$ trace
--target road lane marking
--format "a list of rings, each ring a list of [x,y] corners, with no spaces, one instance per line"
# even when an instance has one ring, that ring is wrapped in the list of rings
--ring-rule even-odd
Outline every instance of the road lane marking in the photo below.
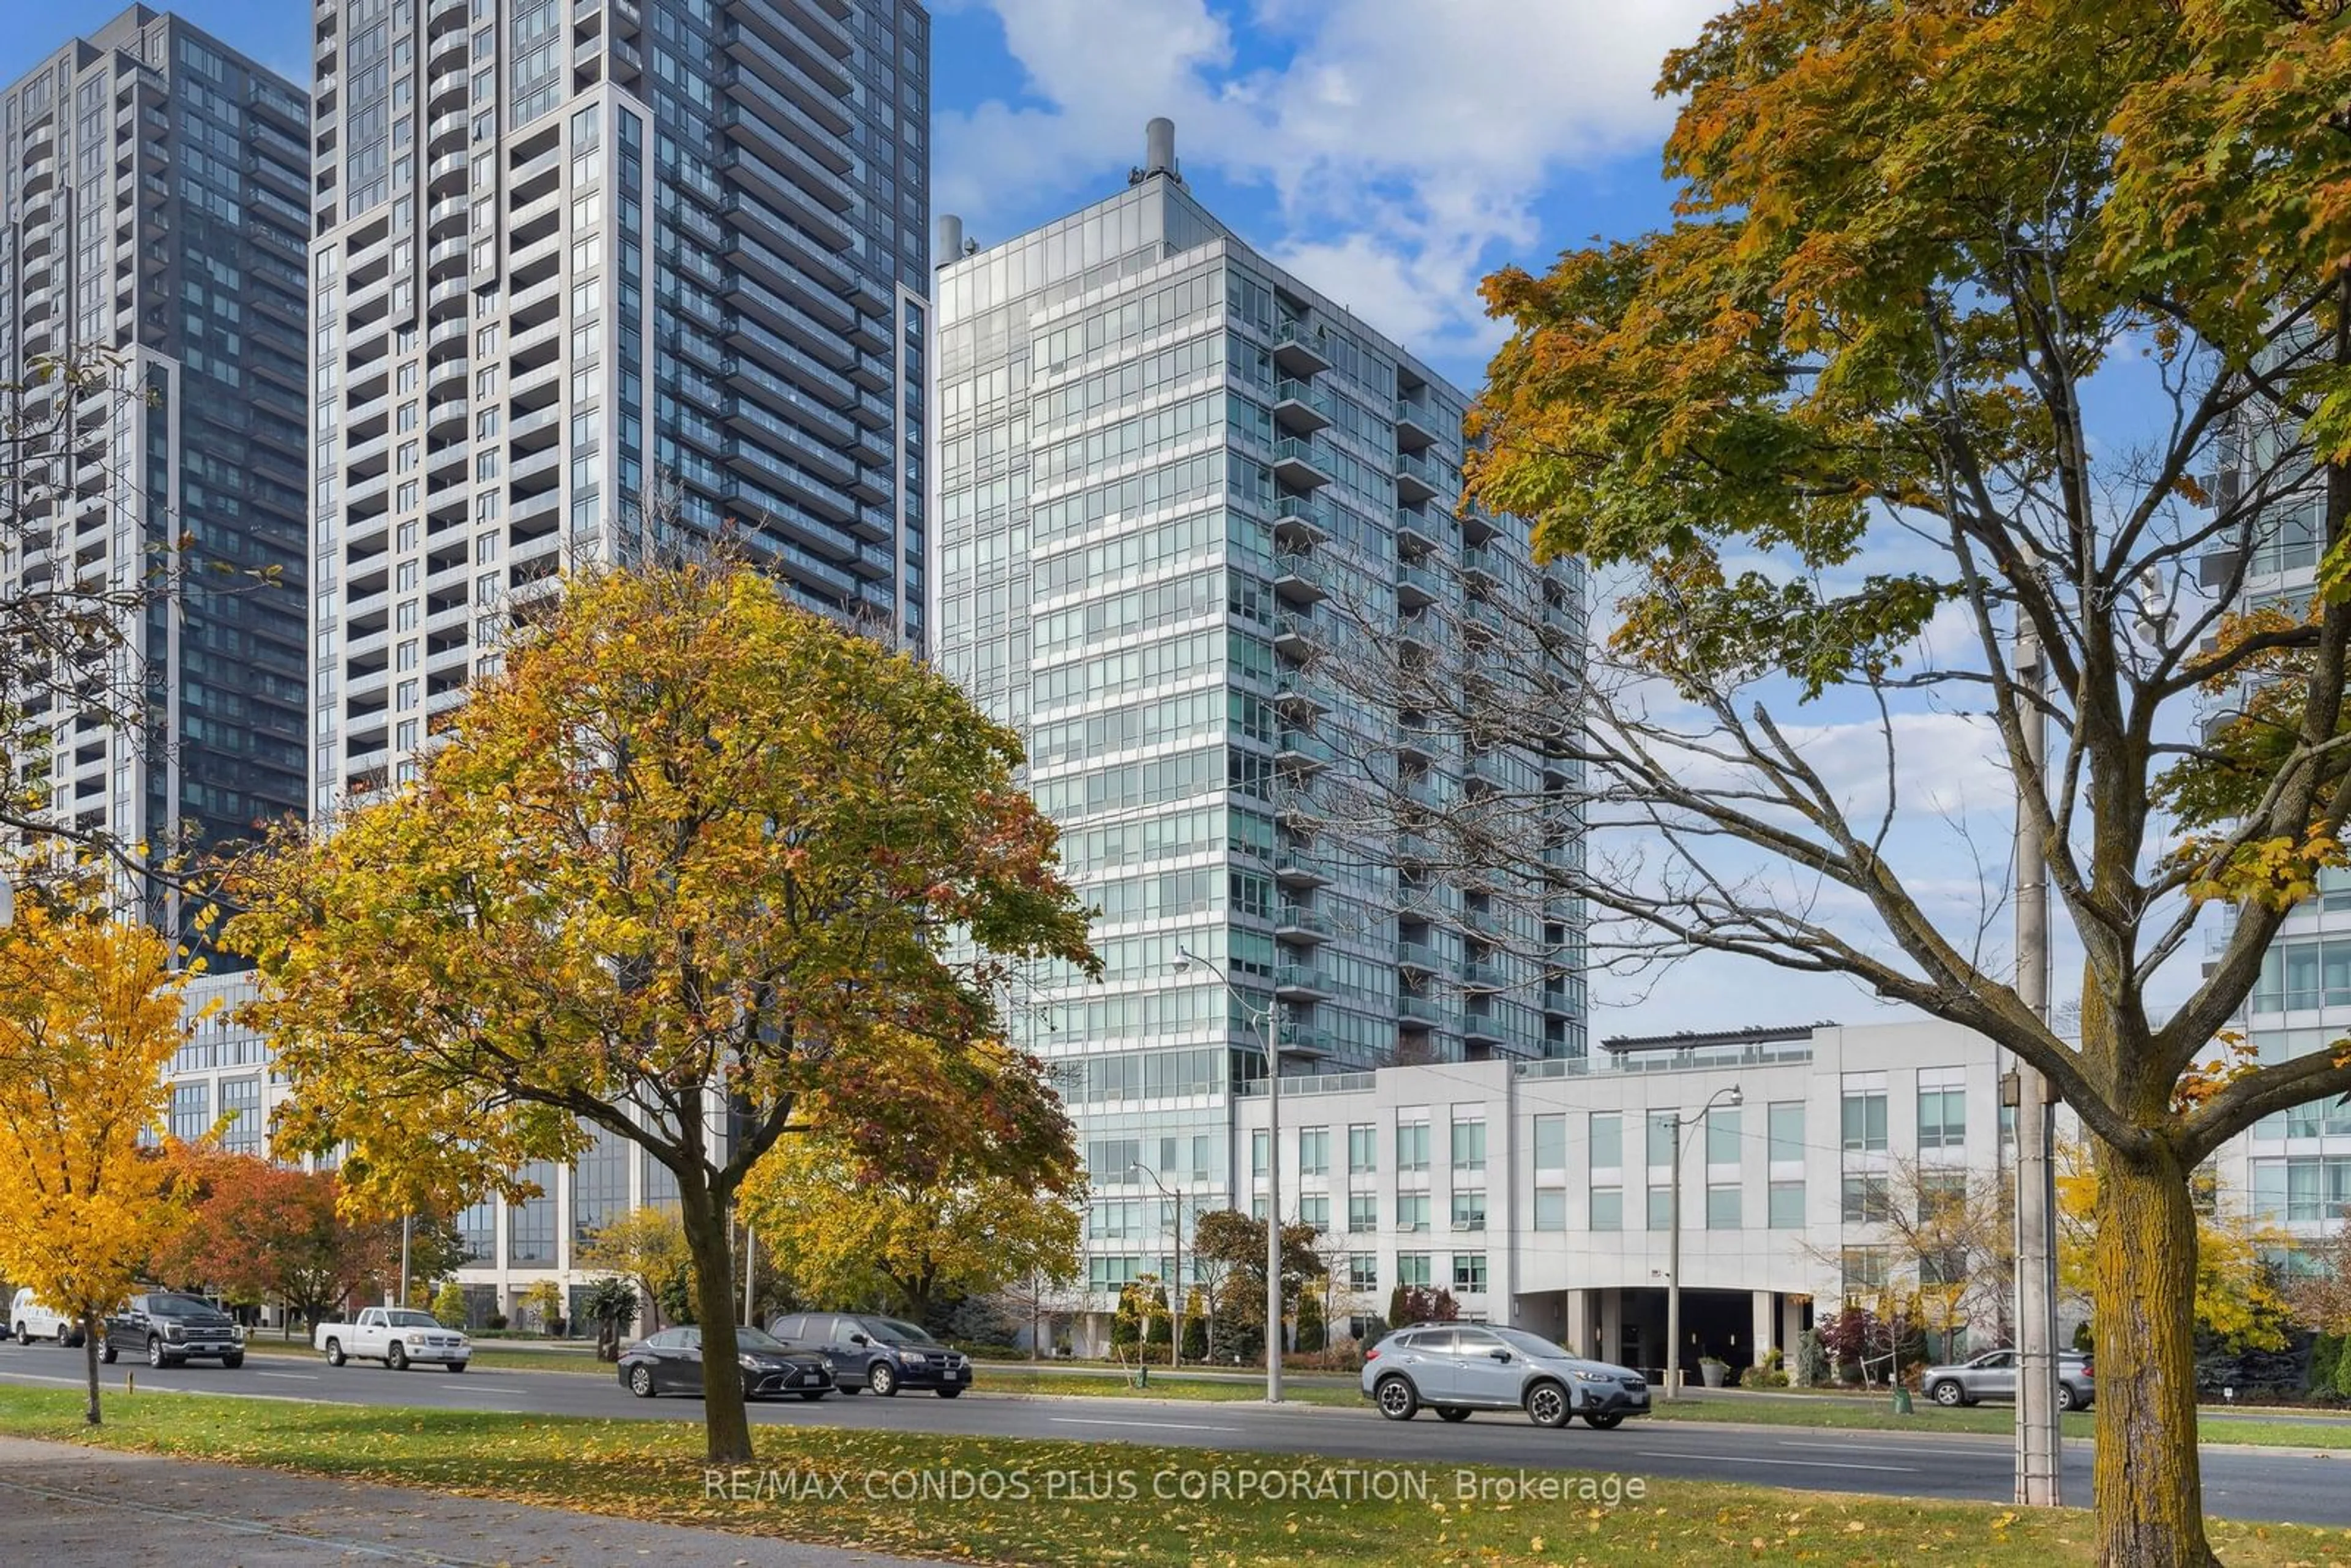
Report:
[[[1638,1457],[1660,1458],[1682,1460],[1707,1459],[1726,1463],[1733,1467],[1743,1465],[1766,1465],[1795,1468],[1844,1469],[1896,1473],[1917,1473],[1918,1467],[1877,1465],[1832,1461],[1779,1460],[1743,1455],[1710,1455],[1660,1451],[1635,1451]]]
[[[1161,1422],[1062,1417],[1051,1417],[1050,1424],[1130,1427],[1155,1430],[1188,1430],[1233,1433],[1242,1432],[1244,1427],[1178,1422]]]
[[[319,1375],[293,1374],[265,1371],[257,1371],[255,1375],[261,1377],[305,1381],[319,1381]]]

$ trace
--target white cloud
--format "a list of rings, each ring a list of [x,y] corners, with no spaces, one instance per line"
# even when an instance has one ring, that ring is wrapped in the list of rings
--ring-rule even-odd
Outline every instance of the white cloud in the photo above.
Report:
[[[1025,102],[988,101],[970,113],[938,116],[935,197],[940,210],[960,212],[984,235],[990,214],[1016,199],[1025,214],[1039,193],[1097,185],[1103,170],[1140,159],[1143,120],[1160,113],[1176,120],[1185,165],[1268,187],[1278,196],[1288,232],[1252,237],[1302,277],[1400,338],[1475,350],[1494,340],[1473,291],[1496,246],[1527,247],[1537,237],[1532,204],[1558,174],[1656,141],[1673,111],[1651,91],[1665,53],[1694,37],[1713,0],[1651,0],[1634,7],[1578,0],[1259,0],[1245,20],[1206,0],[960,0],[995,13],[1026,76]],[[1290,47],[1287,64],[1253,68],[1239,63],[1236,26]]]

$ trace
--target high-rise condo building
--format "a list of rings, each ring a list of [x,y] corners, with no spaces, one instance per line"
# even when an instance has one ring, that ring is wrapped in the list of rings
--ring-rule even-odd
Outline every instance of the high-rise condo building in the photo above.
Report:
[[[800,601],[919,645],[923,635],[922,397],[927,287],[928,16],[913,0],[319,0],[316,6],[312,528],[317,659],[312,800],[317,809],[405,777],[434,724],[496,661],[512,596],[571,568],[697,549],[718,538],[789,583]]]
[[[134,843],[216,845],[306,804],[305,297],[309,214],[308,105],[300,90],[178,17],[136,6],[57,49],[0,96],[0,382],[19,382],[45,362],[96,372],[86,382],[40,379],[5,413],[14,431],[51,438],[52,476],[10,475],[12,552],[0,567],[19,593],[67,581],[145,597],[129,619],[121,682],[130,702],[110,716],[52,707],[51,804],[58,819]]]
[[[1468,743],[1364,701],[1339,662],[1351,635],[1448,647],[1499,592],[1572,643],[1581,639],[1583,581],[1574,562],[1533,565],[1523,522],[1458,507],[1465,396],[1426,363],[1249,247],[1185,188],[1164,120],[1126,189],[1061,221],[983,248],[966,246],[957,219],[940,220],[936,347],[938,570],[932,580],[935,656],[983,706],[1027,737],[1029,787],[1062,829],[1066,870],[1093,906],[1103,982],[1064,970],[1039,975],[1024,1042],[1059,1065],[1094,1191],[1086,1246],[1093,1305],[1142,1271],[1168,1279],[1182,1210],[1247,1206],[1262,1148],[1235,1149],[1235,1099],[1261,1086],[1270,1026],[1286,1079],[1358,1072],[1392,1062],[1581,1057],[1585,1047],[1579,904],[1499,887],[1507,873],[1456,864],[1438,874],[1407,820],[1350,821],[1329,792],[1341,770],[1370,768],[1436,807],[1499,782],[1532,797],[1566,785],[1562,762],[1513,744]],[[1333,1228],[1327,1197],[1284,1191],[1283,1217]],[[1371,1154],[1327,1146],[1310,1152],[1311,1168]],[[1581,852],[1565,814],[1559,853]]]
[[[802,603],[919,647],[925,639],[924,382],[928,308],[929,17],[910,0],[321,0],[316,5],[311,528],[316,591],[311,802],[323,816],[350,795],[398,783],[473,680],[496,669],[515,603],[567,570],[694,553],[718,542],[778,576]],[[457,1218],[474,1262],[462,1275],[477,1322],[548,1278],[580,1291],[580,1238],[632,1206],[664,1201],[665,1173],[609,1134],[572,1167],[526,1170],[544,1196],[518,1204],[482,1203]]]

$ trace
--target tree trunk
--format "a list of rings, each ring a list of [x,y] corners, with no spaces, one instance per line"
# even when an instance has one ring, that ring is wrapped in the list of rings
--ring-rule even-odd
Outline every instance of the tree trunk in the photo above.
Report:
[[[2095,1242],[2096,1437],[2094,1487],[2099,1563],[2108,1568],[2203,1568],[2217,1562],[2206,1540],[2201,1511],[2195,1385],[2193,1307],[2198,1242],[2186,1172],[2168,1145],[2143,1158],[2131,1157],[2100,1142],[2096,1146],[2098,1177]]]
[[[695,1309],[700,1321],[707,1459],[714,1465],[748,1464],[753,1458],[734,1315],[736,1311],[731,1239],[724,1214],[706,1189],[689,1176],[680,1181],[681,1216],[693,1269]]]
[[[99,1322],[98,1314],[86,1309],[83,1313],[86,1391],[85,1424],[93,1427],[101,1426],[99,1371]]]

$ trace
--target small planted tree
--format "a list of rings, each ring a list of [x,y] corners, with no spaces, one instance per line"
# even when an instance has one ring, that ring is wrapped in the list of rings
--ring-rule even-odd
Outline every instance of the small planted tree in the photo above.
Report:
[[[101,1322],[135,1287],[144,1260],[163,1248],[183,1218],[171,1163],[141,1139],[162,1132],[168,1092],[162,1072],[193,1028],[182,998],[189,971],[173,969],[171,942],[149,927],[73,908],[52,909],[32,901],[0,933],[0,1274],[30,1288],[40,1301],[79,1320],[84,1328],[87,1424],[100,1425],[99,1370]]]
[[[186,1159],[187,1221],[151,1261],[160,1279],[207,1285],[235,1300],[278,1300],[293,1316],[315,1324],[338,1312],[367,1286],[397,1280],[400,1241],[398,1222],[354,1220],[339,1205],[339,1180],[329,1172],[307,1172],[250,1155],[198,1150]]]
[[[444,1327],[455,1330],[464,1330],[467,1325],[469,1318],[468,1303],[465,1291],[455,1280],[443,1281],[433,1297],[431,1310],[434,1316]]]
[[[272,1037],[295,1092],[282,1127],[295,1148],[348,1145],[344,1178],[362,1190],[434,1178],[454,1188],[515,1191],[526,1163],[573,1159],[599,1128],[636,1146],[674,1178],[704,1344],[705,1445],[713,1463],[752,1458],[735,1343],[731,1208],[747,1176],[780,1140],[809,1131],[818,1103],[854,1109],[844,1134],[862,1147],[896,1145],[946,1098],[973,1123],[998,1113],[996,992],[1012,963],[1052,957],[1092,967],[1083,913],[1056,871],[1054,830],[1014,782],[1020,746],[935,671],[789,603],[778,583],[752,570],[695,564],[577,578],[518,634],[502,674],[479,683],[416,784],[345,810],[326,831],[287,831],[229,878],[241,914],[226,938],[256,959],[266,983],[250,1018]]]
[[[923,1040],[908,1039],[891,1050],[897,1061],[896,1091],[906,1105],[894,1132],[866,1124],[864,1109],[852,1103],[810,1102],[808,1134],[782,1142],[759,1161],[744,1183],[739,1204],[768,1255],[787,1260],[796,1287],[812,1300],[885,1301],[892,1310],[922,1322],[954,1302],[998,1291],[1013,1281],[1032,1278],[1055,1289],[1075,1277],[1080,1251],[1079,1162],[1068,1117],[1031,1059],[993,1041],[971,1050],[974,1077],[962,1082],[925,1070],[930,1052]],[[993,1109],[987,1116],[971,1115],[975,1087]],[[913,1112],[916,1100],[939,1092],[928,1116]]]

